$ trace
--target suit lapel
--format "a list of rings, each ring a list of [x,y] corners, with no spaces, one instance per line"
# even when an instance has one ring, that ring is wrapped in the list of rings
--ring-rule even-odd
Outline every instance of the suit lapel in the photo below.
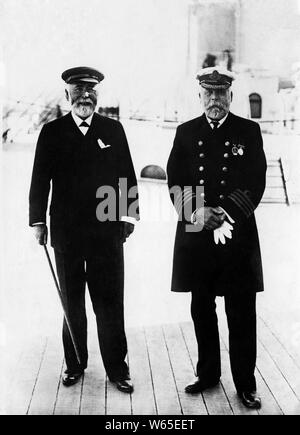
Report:
[[[225,130],[223,131],[230,129],[230,126],[231,128],[233,122],[234,116],[231,112],[229,112],[227,117],[223,124],[220,126],[220,130]]]
[[[96,132],[97,128],[97,125],[96,114],[95,112],[92,118],[90,126],[85,136],[85,138],[89,138],[90,136],[94,136]]]
[[[241,139],[242,134],[240,125],[236,121],[236,116],[230,112],[226,120],[222,126],[221,126],[223,135],[226,136],[227,140],[230,140],[238,144]]]
[[[211,131],[211,128],[208,122],[205,114],[203,113],[201,117],[199,119],[201,126],[204,129],[208,129],[206,130]]]
[[[75,122],[72,116],[71,112],[65,116],[65,124],[63,127],[63,132],[67,137],[68,141],[70,141],[70,143],[76,142],[82,142],[85,136],[82,134]]]
[[[108,130],[102,117],[96,113],[94,113],[90,127],[87,133],[86,138],[93,141],[98,141],[98,139],[100,139],[104,145],[112,144],[111,143],[111,134],[109,130]]]
[[[207,138],[208,136],[212,134],[212,130],[209,124],[205,115],[204,113],[199,119],[198,130],[199,128],[198,132],[199,140],[202,140]]]

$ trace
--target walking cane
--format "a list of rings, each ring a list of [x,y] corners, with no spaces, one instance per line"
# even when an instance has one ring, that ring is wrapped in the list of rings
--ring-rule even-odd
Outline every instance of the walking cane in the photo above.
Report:
[[[57,291],[61,304],[64,313],[64,317],[68,328],[73,345],[78,363],[81,364],[81,362],[79,354],[78,347],[76,343],[75,338],[70,322],[68,315],[66,311],[65,305],[59,285],[54,270],[49,254],[48,250],[46,245],[44,243],[44,248],[50,268],[54,281]]]

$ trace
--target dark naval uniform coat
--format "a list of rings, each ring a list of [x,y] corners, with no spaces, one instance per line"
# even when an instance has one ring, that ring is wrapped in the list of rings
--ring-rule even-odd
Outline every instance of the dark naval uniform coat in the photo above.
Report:
[[[29,215],[30,225],[41,222],[46,222],[46,216],[50,186],[52,182],[52,195],[50,207],[50,219],[51,243],[54,249],[57,269],[60,285],[79,349],[82,363],[79,368],[66,324],[64,323],[63,338],[67,368],[72,373],[86,369],[88,356],[87,347],[87,322],[85,310],[85,285],[88,284],[94,311],[96,315],[100,348],[106,372],[111,380],[124,379],[128,375],[126,361],[127,346],[124,328],[123,297],[124,274],[123,269],[123,224],[120,220],[121,215],[138,218],[137,199],[137,191],[128,198],[128,193],[131,188],[137,188],[137,182],[124,130],[120,123],[94,113],[91,124],[85,136],[82,134],[70,113],[65,116],[47,124],[42,128],[37,144],[30,191],[30,206]],[[97,212],[100,202],[108,198],[97,190],[106,185],[115,196],[112,206],[113,221],[100,221]],[[119,197],[124,205],[119,215]],[[123,184],[118,182],[123,178]]]
[[[172,291],[185,292],[200,288],[210,277],[214,277],[215,294],[223,295],[229,288],[243,286],[243,291],[258,292],[263,290],[263,280],[260,250],[254,212],[262,197],[265,187],[266,163],[259,124],[229,113],[228,117],[218,129],[212,130],[205,115],[185,123],[178,127],[172,151],[169,158],[167,170],[169,189],[178,185],[183,193],[181,198],[171,195],[180,217],[177,228],[174,252]],[[214,243],[213,231],[186,232],[186,225],[190,223],[190,212],[196,209],[196,195],[202,196],[205,206],[221,206],[235,221],[231,240],[227,239],[225,245]],[[187,216],[182,216],[183,205],[189,211]],[[197,192],[196,186],[203,187],[203,192]]]
[[[205,115],[179,126],[176,135],[168,163],[168,181],[171,197],[179,216],[175,242],[172,281],[172,290],[179,292],[192,291],[191,310],[198,346],[197,376],[209,385],[213,385],[218,382],[221,375],[220,348],[215,299],[217,295],[224,295],[229,334],[229,349],[232,375],[237,391],[253,391],[257,388],[254,374],[256,358],[256,292],[263,291],[263,280],[260,250],[254,212],[262,197],[265,187],[266,162],[260,129],[257,123],[230,114],[219,128],[212,130]],[[214,207],[220,206],[234,219],[232,239],[226,238],[226,244],[215,244],[213,231],[202,229],[202,231],[188,231],[192,212],[202,205]]]

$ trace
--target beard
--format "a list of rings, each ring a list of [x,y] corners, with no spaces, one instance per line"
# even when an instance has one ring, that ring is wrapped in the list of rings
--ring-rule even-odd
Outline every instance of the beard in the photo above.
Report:
[[[214,105],[207,109],[207,115],[210,119],[215,120],[219,120],[226,116],[227,112],[228,114],[229,107],[221,105]]]
[[[84,100],[81,98],[77,98],[76,100],[72,101],[72,106],[76,115],[81,118],[83,119],[87,118],[92,115],[95,110],[97,104],[97,100],[95,97],[91,96],[88,99]]]

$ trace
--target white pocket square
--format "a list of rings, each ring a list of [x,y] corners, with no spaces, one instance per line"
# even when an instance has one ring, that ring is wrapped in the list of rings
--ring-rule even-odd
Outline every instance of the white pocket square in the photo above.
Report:
[[[100,146],[101,149],[108,148],[112,146],[108,144],[106,145],[100,140],[102,139],[98,139],[97,141],[99,146]]]

